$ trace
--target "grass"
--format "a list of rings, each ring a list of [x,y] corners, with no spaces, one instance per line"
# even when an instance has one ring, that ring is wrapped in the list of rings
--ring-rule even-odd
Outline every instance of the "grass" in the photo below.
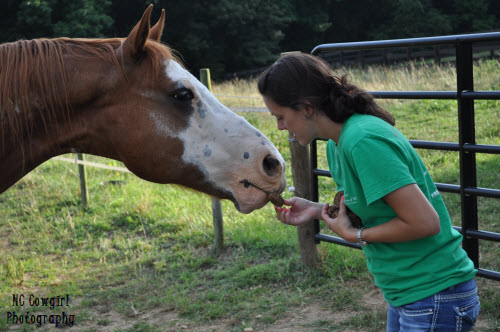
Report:
[[[366,269],[364,257],[360,251],[329,244],[319,244],[321,264],[313,269],[301,265],[295,229],[275,221],[273,208],[268,206],[249,215],[238,214],[230,202],[223,202],[225,249],[220,256],[212,252],[213,234],[210,198],[176,186],[147,183],[130,174],[87,168],[90,202],[88,211],[81,211],[77,168],[72,164],[50,161],[42,165],[0,196],[0,318],[0,331],[9,329],[6,319],[7,312],[42,314],[75,314],[75,326],[88,331],[112,330],[119,331],[155,331],[163,329],[179,330],[201,326],[223,326],[230,331],[240,331],[247,327],[263,330],[302,308],[317,304],[328,314],[314,321],[298,323],[298,327],[313,331],[354,329],[379,332],[385,324],[385,310],[372,310],[358,300],[372,288],[373,281]],[[457,141],[456,102],[422,100],[418,101],[382,101],[395,116],[398,128],[410,139]],[[365,72],[351,67],[353,80],[369,90],[452,90],[454,85],[454,73],[450,68],[436,66],[410,68],[369,67]],[[477,136],[479,144],[500,144],[500,101],[475,101]],[[458,158],[456,153],[418,150],[436,182],[459,183]],[[480,318],[484,330],[494,331],[500,327],[500,291],[497,282],[478,278],[482,305]],[[244,113],[245,117],[270,138],[289,162],[287,133],[276,131],[274,119],[268,113]],[[477,154],[478,184],[483,187],[500,188],[500,155]],[[496,61],[482,61],[475,68],[477,90],[500,90],[500,70]],[[65,307],[12,306],[12,293],[48,297],[69,294],[71,306]],[[498,199],[478,198],[480,229],[500,232]],[[254,81],[237,81],[213,85],[214,93],[227,95],[243,93],[247,96],[258,96]],[[480,267],[500,271],[500,247],[496,243],[481,243]],[[457,194],[443,194],[454,223],[460,224],[460,202]],[[321,201],[330,201],[333,196],[333,180],[323,177],[320,182]],[[353,311],[347,319],[335,320],[332,313]],[[240,99],[237,106],[256,106],[253,99]],[[89,156],[89,160],[116,165],[115,161]],[[17,325],[23,330],[34,330],[35,325]],[[319,167],[328,168],[322,156]],[[291,184],[291,175],[288,169],[287,180]]]

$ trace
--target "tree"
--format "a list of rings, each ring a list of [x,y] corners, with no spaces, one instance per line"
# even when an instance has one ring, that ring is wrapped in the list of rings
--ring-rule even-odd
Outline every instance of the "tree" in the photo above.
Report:
[[[18,38],[22,38],[29,39],[43,37],[59,37],[63,36],[70,37],[100,37],[104,36],[106,31],[112,26],[113,21],[108,14],[112,0],[22,0],[16,9],[17,25],[16,33]]]
[[[114,22],[108,14],[111,4],[111,0],[58,0],[58,5],[54,7],[53,18],[53,32],[54,36],[85,37],[104,37]]]
[[[309,0],[295,0],[291,2],[291,6],[292,16],[290,16],[290,21],[284,30],[284,37],[280,44],[281,51],[298,51],[309,52],[317,45],[324,42],[325,38],[325,33],[332,25],[328,11],[328,7],[334,0],[325,0],[312,2]]]
[[[18,30],[17,23],[16,14],[18,10],[19,6],[19,1],[13,0],[5,0],[0,2],[0,42],[15,41],[21,37],[17,31]]]
[[[418,37],[497,30],[500,26],[500,2],[495,0],[283,0],[76,0],[1,0],[0,5],[0,42],[43,37],[126,37],[149,4],[156,5],[151,18],[153,24],[159,17],[161,8],[166,8],[166,22],[163,40],[182,54],[186,66],[196,74],[200,68],[209,67],[214,78],[221,78],[223,74],[267,66],[285,51],[297,51],[310,52],[317,44],[328,43]]]
[[[217,43],[218,54],[222,56],[225,69],[230,72],[255,67],[266,66],[275,61],[280,52],[279,43],[284,37],[283,29],[290,20],[290,7],[287,1],[275,0],[248,1],[244,0],[218,0],[219,7],[212,7],[211,16],[213,24],[209,27],[210,33]]]
[[[461,33],[470,32],[477,32],[491,30],[493,27],[498,29],[498,25],[495,27],[495,16],[488,13],[488,9],[489,5],[488,0],[476,0],[472,1],[462,0],[454,0],[454,8],[455,12],[453,16],[453,24],[456,31]]]
[[[40,37],[52,37],[52,22],[51,18],[52,12],[53,1],[25,0],[20,2],[17,13],[17,32],[20,36],[20,38],[29,39]]]
[[[333,42],[342,42],[361,41],[387,38],[386,29],[391,26],[391,23],[394,18],[395,4],[395,0],[336,0],[330,2],[328,6],[329,22],[333,23],[324,33],[324,42],[332,43]]]
[[[449,15],[445,15],[438,9],[433,7],[431,0],[399,0],[394,13],[394,18],[390,27],[387,29],[389,38],[407,38],[422,37],[449,34],[453,31]]]
[[[244,70],[267,65],[279,55],[279,42],[283,37],[283,29],[289,21],[290,11],[287,0],[263,0],[257,1],[235,0],[192,0],[188,2],[183,0],[172,0],[165,2],[166,14],[166,22],[164,36],[164,40],[183,55],[186,65],[196,73],[200,68],[209,67],[214,78],[220,78],[224,73]],[[164,5],[161,0],[160,6]]]
[[[163,1],[163,2],[156,0],[112,0],[110,15],[114,22],[108,31],[108,37],[126,37],[131,30],[139,20],[147,7],[152,3],[155,7],[151,15],[151,21],[154,22],[159,18],[161,8],[166,8],[165,5],[172,1]],[[167,15],[174,14],[170,12],[167,12]]]

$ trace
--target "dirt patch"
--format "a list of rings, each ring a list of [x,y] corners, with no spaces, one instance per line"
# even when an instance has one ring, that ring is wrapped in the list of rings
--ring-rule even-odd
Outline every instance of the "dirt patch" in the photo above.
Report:
[[[368,289],[367,291],[363,296],[361,300],[362,305],[363,305],[368,308],[374,310],[378,310],[385,309],[387,308],[387,304],[384,299],[382,293],[378,287],[373,286],[373,288],[372,289]]]
[[[180,317],[176,311],[163,308],[154,309],[147,312],[139,312],[134,307],[126,308],[127,314],[123,314],[100,305],[80,309],[81,305],[81,299],[75,299],[72,306],[76,312],[76,325],[69,330],[74,331],[86,331],[91,330],[109,332],[118,330],[123,331],[133,330],[139,327],[148,325],[160,331],[182,331],[205,332],[244,330],[243,322],[231,318],[202,323]],[[279,320],[263,328],[259,326],[252,327],[253,331],[284,332],[303,332],[320,329],[328,325],[340,323],[352,317],[356,312],[346,310],[336,311],[325,307],[324,303],[317,302],[296,308],[292,308]],[[386,305],[378,288],[372,288],[361,300],[366,309],[375,310],[384,310]],[[257,315],[256,320],[260,319]],[[347,332],[352,330],[343,330]]]
[[[9,235],[4,233],[5,234],[0,234],[0,249],[2,249],[2,252],[10,252],[11,250],[12,245],[10,244],[10,240]]]
[[[72,313],[76,315],[75,325],[71,327],[62,327],[61,330],[74,331],[101,331],[105,332],[120,331],[134,331],[148,326],[158,331],[170,332],[189,331],[197,332],[244,331],[243,322],[230,318],[207,322],[199,322],[180,317],[179,313],[169,308],[161,308],[150,310],[142,313],[133,307],[125,308],[126,315],[102,305],[91,307],[82,304],[82,299],[75,299],[72,303]],[[283,317],[272,324],[265,326],[245,326],[251,327],[251,331],[282,332],[303,332],[329,330],[333,326],[337,325],[369,310],[375,312],[386,312],[387,305],[379,289],[374,286],[366,290],[360,301],[360,311],[344,310],[335,310],[326,307],[325,303],[315,302],[295,308],[291,308]],[[478,320],[475,331],[488,331],[488,325],[487,321]],[[343,332],[362,332],[365,330],[342,328]],[[53,326],[48,326],[37,330],[42,331],[52,331]],[[9,326],[7,331],[18,331],[19,326]],[[254,320],[258,321],[260,317],[256,316]]]
[[[284,332],[307,331],[311,331],[316,326],[322,322],[341,322],[351,317],[353,313],[349,311],[338,311],[334,312],[330,310],[323,308],[320,303],[314,303],[299,310],[289,314],[265,329],[265,331],[276,332],[280,331]]]
[[[240,326],[243,332],[242,322],[232,319],[217,320],[206,324],[179,317],[178,313],[174,311],[166,311],[163,309],[157,309],[144,313],[131,314],[130,316],[124,315],[113,310],[106,311],[105,308],[97,307],[91,310],[87,310],[84,315],[88,317],[84,322],[76,322],[76,325],[68,330],[75,331],[86,331],[91,330],[107,332],[118,331],[127,331],[132,330],[146,324],[160,331],[170,332],[178,331],[208,332],[238,330]],[[315,303],[296,309],[292,309],[283,318],[264,328],[257,327],[253,327],[253,331],[284,332],[304,332],[313,330],[319,326],[323,322],[338,323],[350,318],[354,313],[350,311],[338,311],[334,312],[329,309],[324,308],[321,303]],[[352,330],[343,330],[347,332]]]
[[[343,310],[337,311],[327,308],[321,303],[313,303],[298,310],[291,312],[281,319],[265,329],[265,331],[274,332],[282,331],[287,332],[303,332],[321,329],[321,327],[328,328],[325,324],[331,325],[335,325],[347,320],[355,315],[361,313],[350,310]],[[378,288],[374,287],[360,299],[360,308],[363,308],[374,311],[384,310],[386,304],[383,298],[382,294]],[[344,329],[345,332],[354,332],[354,330]]]
[[[92,319],[84,323],[75,330],[87,330],[91,329],[104,332],[133,330],[138,325],[149,325],[155,327],[161,327],[163,331],[171,331],[188,330],[192,325],[190,321],[180,318],[176,312],[163,309],[155,309],[151,310],[146,313],[135,312],[132,307],[132,313],[128,316],[112,310],[102,313],[98,313],[105,308],[96,308],[92,314]]]

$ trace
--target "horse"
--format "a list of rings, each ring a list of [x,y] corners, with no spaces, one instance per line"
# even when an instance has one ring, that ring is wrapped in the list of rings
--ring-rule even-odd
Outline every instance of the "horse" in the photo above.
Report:
[[[55,156],[68,153],[82,153],[100,156],[120,161],[135,175],[150,182],[176,184],[217,198],[231,200],[239,212],[249,213],[264,206],[268,201],[267,192],[283,192],[286,184],[284,159],[269,139],[242,117],[234,113],[220,103],[207,88],[187,70],[171,48],[161,41],[165,18],[165,10],[152,28],[149,20],[154,6],[150,5],[126,38],[64,38],[21,40],[0,45],[0,193],[4,192],[37,166]]]

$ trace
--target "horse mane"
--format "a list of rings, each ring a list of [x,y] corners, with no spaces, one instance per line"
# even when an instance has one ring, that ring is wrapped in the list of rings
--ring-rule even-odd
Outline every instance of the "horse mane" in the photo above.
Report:
[[[69,117],[70,111],[69,91],[67,84],[68,79],[65,75],[64,64],[64,57],[87,59],[91,57],[98,58],[116,67],[125,83],[127,79],[123,64],[123,59],[118,59],[116,49],[121,46],[124,39],[120,38],[108,39],[87,39],[57,38],[55,39],[44,39],[24,40],[0,45],[0,128],[4,145],[8,134],[12,142],[21,142],[27,131],[29,136],[33,129],[35,119],[41,120],[46,131],[48,131],[48,124],[62,116]],[[145,46],[145,54],[146,68],[143,77],[155,78],[165,59],[172,58],[179,61],[168,46],[149,39]]]

